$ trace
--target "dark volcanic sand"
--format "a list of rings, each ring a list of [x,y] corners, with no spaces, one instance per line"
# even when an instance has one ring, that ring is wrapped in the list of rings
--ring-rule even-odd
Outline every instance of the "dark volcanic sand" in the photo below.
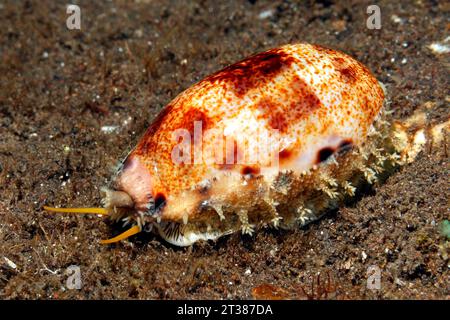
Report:
[[[415,162],[398,170],[384,183],[376,186],[353,203],[300,230],[288,231],[261,230],[253,238],[236,234],[212,243],[201,243],[188,248],[176,248],[147,233],[118,244],[106,247],[97,242],[121,231],[95,216],[52,215],[41,211],[43,205],[84,206],[100,204],[99,188],[106,183],[116,164],[134,144],[161,108],[180,92],[205,76],[252,53],[290,42],[312,42],[344,51],[366,64],[387,87],[394,118],[403,119],[425,105],[432,106],[428,111],[432,122],[442,122],[448,118],[449,59],[433,53],[427,46],[444,40],[449,33],[449,5],[442,1],[381,1],[382,30],[366,29],[366,1],[279,2],[247,1],[228,2],[202,1],[190,2],[141,1],[81,2],[82,31],[69,31],[66,27],[65,1],[12,1],[0,4],[0,298],[88,299],[107,298],[206,299],[263,297],[263,288],[286,298],[307,298],[313,276],[321,271],[323,284],[328,273],[333,283],[326,287],[329,298],[385,299],[389,298],[446,299],[450,297],[449,241],[440,231],[440,224],[449,217],[448,154],[445,146],[421,153]],[[67,289],[65,269],[75,264],[81,269],[82,289]],[[367,270],[373,264],[381,269],[381,290],[367,290]],[[264,19],[257,18],[264,10],[272,10],[272,15]],[[102,132],[101,127],[120,126],[112,133]]]

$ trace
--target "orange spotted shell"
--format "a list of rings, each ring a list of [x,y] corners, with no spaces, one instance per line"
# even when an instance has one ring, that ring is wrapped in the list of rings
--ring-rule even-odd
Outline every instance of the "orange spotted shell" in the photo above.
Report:
[[[270,169],[273,152],[278,152],[277,170],[292,170],[296,172],[307,170],[343,146],[359,144],[363,142],[372,123],[382,107],[384,94],[377,80],[364,65],[344,53],[312,44],[292,44],[269,50],[252,56],[212,74],[180,94],[161,111],[127,159],[138,159],[143,165],[151,182],[147,184],[151,197],[164,200],[167,204],[162,218],[179,219],[186,210],[169,210],[181,192],[194,188],[203,181],[214,178],[223,173],[250,174],[260,174],[262,169]],[[246,139],[245,152],[253,155],[260,144],[260,136],[276,137],[277,143],[265,154],[259,153],[258,161],[253,163],[225,161],[229,153],[239,154],[240,140]],[[173,162],[173,152],[181,142],[173,134],[180,128],[189,133],[192,154],[181,163]],[[211,152],[203,152],[200,161],[195,161],[195,150],[211,150],[217,147],[218,138],[225,137],[236,142],[232,149],[223,149],[222,159],[211,158]],[[135,187],[123,184],[123,189],[133,196]],[[201,139],[194,139],[195,123],[198,129]]]

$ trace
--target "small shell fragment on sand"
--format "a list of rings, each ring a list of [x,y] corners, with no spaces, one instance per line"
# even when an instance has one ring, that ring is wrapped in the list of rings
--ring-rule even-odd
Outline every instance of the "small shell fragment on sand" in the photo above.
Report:
[[[433,51],[433,53],[437,54],[441,54],[450,53],[450,36],[441,41],[442,42],[434,42],[428,46],[429,49]]]
[[[7,257],[3,257],[6,263],[10,268],[15,269],[17,268],[17,265],[12,261],[8,258]]]
[[[103,133],[110,134],[116,132],[119,130],[119,126],[115,125],[110,125],[112,126],[103,126],[102,125],[101,130]]]

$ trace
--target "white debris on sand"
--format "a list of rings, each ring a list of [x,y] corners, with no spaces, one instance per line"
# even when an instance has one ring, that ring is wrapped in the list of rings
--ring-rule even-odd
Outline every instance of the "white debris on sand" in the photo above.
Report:
[[[117,132],[119,130],[119,126],[115,125],[111,125],[113,126],[103,126],[101,127],[101,131],[105,133],[110,134],[114,132]]]
[[[366,251],[362,251],[362,255],[361,253],[362,257],[362,260],[363,262],[367,259],[368,255],[364,252]]]
[[[10,268],[15,269],[17,268],[17,265],[12,261],[8,258],[6,257],[4,257],[4,259],[6,262],[6,263]]]
[[[123,120],[122,124],[123,126],[127,126],[132,120],[132,118],[130,115],[127,119]]]
[[[266,19],[270,17],[274,14],[274,10],[272,9],[268,9],[266,10],[265,10],[259,13],[258,18],[261,19],[261,20]]]
[[[391,21],[398,24],[402,24],[404,23],[404,19],[403,19],[398,16],[394,14],[394,15],[391,16]]]
[[[450,53],[450,36],[449,36],[440,42],[435,42],[429,45],[428,48],[434,52],[435,54],[439,54]]]
[[[110,134],[119,132],[122,128],[127,126],[132,122],[133,118],[130,116],[128,117],[122,121],[121,125],[107,125],[103,126],[100,128],[102,132],[106,134]]]

